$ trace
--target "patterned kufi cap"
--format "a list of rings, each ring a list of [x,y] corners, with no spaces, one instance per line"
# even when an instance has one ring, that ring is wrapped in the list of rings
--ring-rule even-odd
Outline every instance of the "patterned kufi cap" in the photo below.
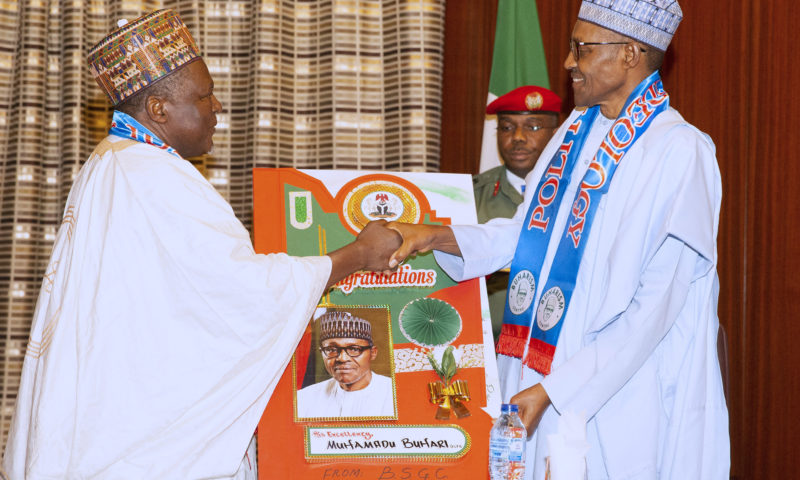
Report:
[[[579,11],[578,18],[616,32],[651,46],[662,51],[666,50],[682,18],[682,11],[677,0],[583,0]]]
[[[354,316],[348,312],[328,312],[319,317],[319,342],[333,338],[352,338],[363,339],[373,343],[371,329],[371,325],[367,320]]]
[[[176,12],[169,10],[159,10],[141,17],[130,23],[124,24],[92,48],[88,55],[88,63],[92,74],[99,85],[115,106],[142,89],[169,75],[181,67],[200,57],[199,49],[187,28]]]

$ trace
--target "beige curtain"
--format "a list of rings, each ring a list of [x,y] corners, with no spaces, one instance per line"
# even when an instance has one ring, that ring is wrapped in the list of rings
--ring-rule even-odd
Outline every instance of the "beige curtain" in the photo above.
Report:
[[[195,36],[211,72],[224,110],[219,117],[213,154],[191,160],[229,200],[242,222],[251,226],[251,168],[274,167],[438,171],[441,82],[444,34],[444,0],[137,0],[0,0],[0,355],[2,363],[2,396],[0,400],[0,446],[4,446],[15,403],[29,328],[42,278],[72,179],[97,142],[106,135],[111,110],[90,75],[85,62],[86,52],[123,18],[131,19],[157,8],[176,8]]]

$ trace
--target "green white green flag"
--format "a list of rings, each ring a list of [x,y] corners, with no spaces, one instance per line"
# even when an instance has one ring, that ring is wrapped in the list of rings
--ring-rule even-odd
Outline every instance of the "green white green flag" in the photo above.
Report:
[[[520,86],[527,85],[536,85],[549,88],[547,69],[537,9],[535,0],[498,0],[497,20],[491,72],[487,105],[496,98]],[[480,167],[481,172],[501,164],[496,146],[496,116],[486,116],[484,131]]]

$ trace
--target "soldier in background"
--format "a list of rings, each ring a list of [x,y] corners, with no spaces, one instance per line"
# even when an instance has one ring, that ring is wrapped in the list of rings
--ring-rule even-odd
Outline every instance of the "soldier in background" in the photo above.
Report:
[[[526,176],[533,168],[541,153],[559,125],[559,114],[562,104],[560,97],[548,89],[537,86],[521,86],[499,97],[487,106],[486,115],[497,115],[497,147],[504,164],[472,177],[479,224],[494,218],[512,218],[523,199]],[[506,297],[509,270],[504,269],[486,277],[493,331],[495,341],[499,337]]]

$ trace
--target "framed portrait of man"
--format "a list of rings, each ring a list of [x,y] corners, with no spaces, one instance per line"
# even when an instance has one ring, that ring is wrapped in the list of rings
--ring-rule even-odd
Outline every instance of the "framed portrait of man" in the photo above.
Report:
[[[342,307],[329,306],[318,308],[311,322],[309,348],[297,350],[293,359],[293,375],[295,383],[295,421],[318,421],[383,420],[397,419],[396,396],[391,335],[391,319],[387,306],[350,306]]]

